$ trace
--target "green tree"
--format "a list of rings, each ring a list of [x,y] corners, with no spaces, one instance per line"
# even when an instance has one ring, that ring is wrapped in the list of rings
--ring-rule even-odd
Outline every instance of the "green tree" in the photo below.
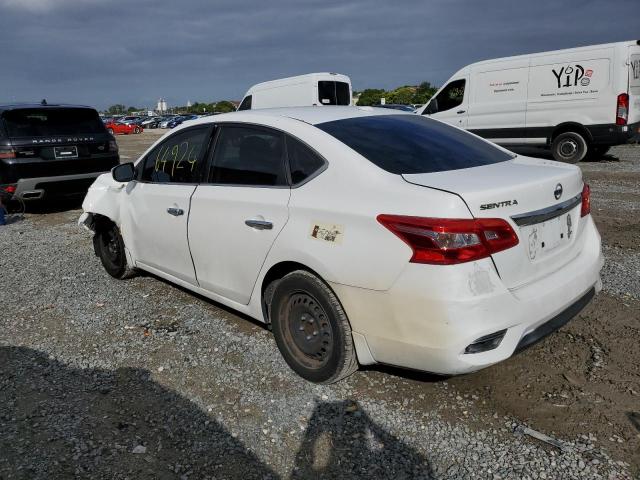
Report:
[[[137,107],[131,106],[130,105],[127,109],[127,113],[132,113],[134,112],[141,111],[141,109]]]
[[[125,113],[126,109],[126,106],[122,104],[116,104],[111,106],[107,109],[107,113],[111,115],[121,114]]]
[[[437,92],[438,88],[431,85],[429,81],[424,81],[417,87],[413,96],[411,103],[418,104],[424,104],[428,102],[433,95]]]
[[[409,86],[404,86],[396,89],[388,93],[386,97],[386,103],[401,104],[405,105],[413,103],[412,101],[417,87]]]
[[[371,106],[380,104],[380,99],[384,97],[386,93],[384,89],[365,89],[361,93],[357,103],[358,106]]]
[[[221,113],[226,113],[235,111],[236,109],[235,105],[232,102],[224,100],[216,103],[213,111]]]

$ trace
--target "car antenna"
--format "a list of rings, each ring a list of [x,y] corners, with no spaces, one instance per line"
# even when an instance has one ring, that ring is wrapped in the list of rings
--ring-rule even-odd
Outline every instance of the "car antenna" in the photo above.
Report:
[[[41,104],[41,105],[46,106],[47,104],[48,106],[47,101],[46,99],[42,99]]]

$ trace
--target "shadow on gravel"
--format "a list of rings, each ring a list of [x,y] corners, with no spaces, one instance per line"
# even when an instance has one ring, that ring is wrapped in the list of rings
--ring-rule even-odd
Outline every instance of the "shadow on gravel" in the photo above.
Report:
[[[188,479],[222,478],[263,479],[278,478],[277,474],[223,427],[189,400],[153,381],[146,370],[126,368],[113,371],[98,369],[74,369],[49,358],[41,352],[23,347],[0,347],[0,480],[23,479],[79,478]],[[376,424],[353,402],[324,402],[317,405],[310,420],[298,453],[292,478],[431,478],[432,472],[428,461],[417,452]]]
[[[20,347],[5,347],[0,350],[0,479],[105,478],[163,479],[168,478],[233,478],[254,479],[277,478],[276,474],[220,425],[188,400],[151,380],[148,371],[135,369],[102,370],[98,369],[71,369],[37,351]]]
[[[429,462],[416,451],[372,421],[370,417],[355,402],[345,401],[343,402],[322,402],[317,405],[309,421],[302,444],[296,456],[296,463],[292,478],[297,480],[319,478],[333,479],[338,478],[360,478],[364,479],[393,478],[429,479],[434,477]]]

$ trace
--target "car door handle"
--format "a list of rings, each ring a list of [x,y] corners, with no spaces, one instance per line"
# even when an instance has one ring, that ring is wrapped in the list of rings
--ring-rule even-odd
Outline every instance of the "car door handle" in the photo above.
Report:
[[[270,230],[273,228],[273,224],[271,222],[262,220],[251,219],[245,221],[245,224],[250,227],[260,230]]]
[[[456,112],[458,114],[462,114],[466,112],[466,110],[460,110]]]
[[[184,210],[179,208],[173,207],[169,207],[171,208],[167,208],[167,213],[174,216],[180,216],[184,214]]]

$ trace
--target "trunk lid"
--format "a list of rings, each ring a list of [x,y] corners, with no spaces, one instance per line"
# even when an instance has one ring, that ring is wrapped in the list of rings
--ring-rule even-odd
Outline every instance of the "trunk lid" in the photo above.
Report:
[[[410,183],[455,193],[464,200],[473,216],[477,218],[503,218],[511,224],[519,238],[519,245],[491,256],[499,273],[507,288],[517,288],[537,280],[562,267],[580,253],[581,248],[579,224],[580,216],[581,194],[583,186],[581,170],[576,166],[519,156],[512,160],[479,167],[424,174],[404,174],[403,178]]]

